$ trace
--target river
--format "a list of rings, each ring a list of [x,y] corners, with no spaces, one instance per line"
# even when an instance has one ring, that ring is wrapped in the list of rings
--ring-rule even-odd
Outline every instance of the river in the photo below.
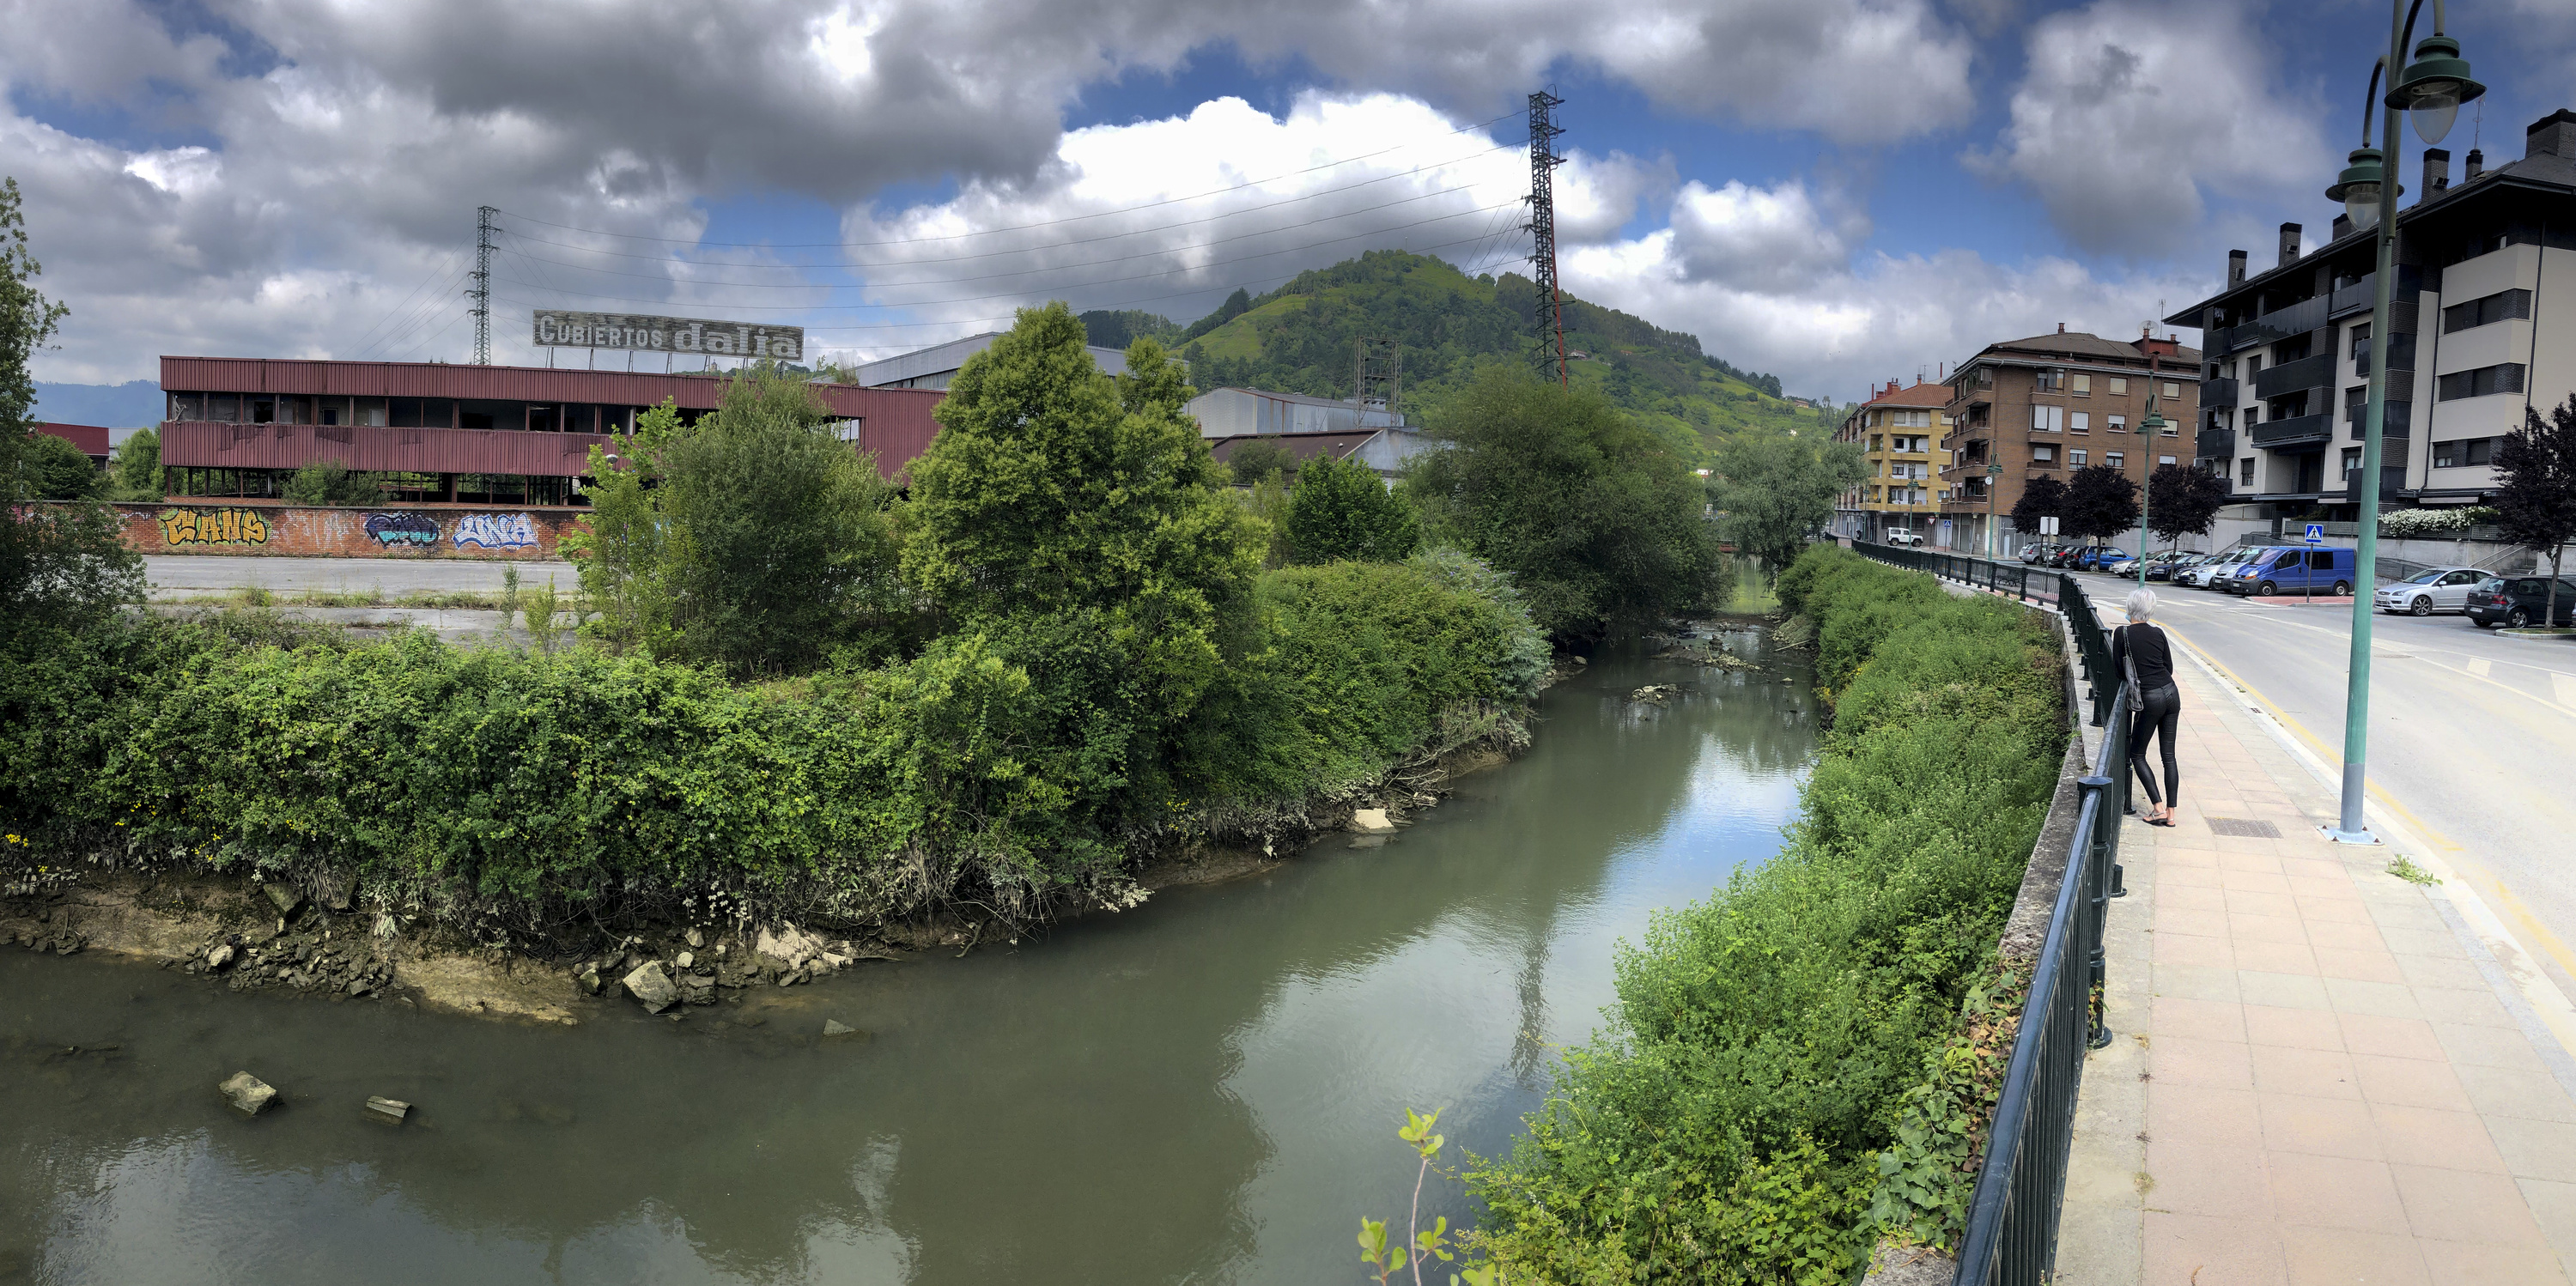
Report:
[[[107,1284],[341,1282],[1319,1283],[1360,1281],[1353,1234],[1362,1215],[1402,1218],[1414,1157],[1394,1136],[1405,1107],[1440,1108],[1451,1145],[1498,1151],[1540,1099],[1559,1047],[1585,1039],[1612,996],[1614,944],[1641,939],[1653,909],[1694,899],[1777,851],[1817,735],[1804,660],[1768,655],[1757,673],[1608,657],[1542,696],[1535,747],[1518,762],[1458,781],[1455,795],[1378,849],[1330,836],[1282,867],[1221,885],[1166,891],[1128,914],[1086,918],[1010,947],[882,964],[669,1022],[621,1005],[572,1029],[516,1026],[375,1004],[219,991],[189,976],[107,958],[0,950],[0,1280]],[[231,1115],[215,1082],[245,1067],[280,1089],[284,1106],[252,1121]],[[410,1122],[382,1127],[361,1115],[369,1094],[412,1102]],[[1468,1202],[1435,1176],[1425,1206],[1460,1221]],[[1668,706],[1626,699],[1649,681],[1687,689]],[[864,1029],[865,1038],[817,1039],[827,1017]],[[1735,632],[1738,653],[1759,654],[1759,635]]]

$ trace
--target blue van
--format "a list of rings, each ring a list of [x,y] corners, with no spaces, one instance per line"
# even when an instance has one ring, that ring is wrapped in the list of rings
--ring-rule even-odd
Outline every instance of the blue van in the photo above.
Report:
[[[2355,584],[2356,551],[2348,547],[2310,547],[2279,547],[2262,550],[2230,574],[2225,588],[2233,593],[2256,596],[2292,595],[2349,596]]]

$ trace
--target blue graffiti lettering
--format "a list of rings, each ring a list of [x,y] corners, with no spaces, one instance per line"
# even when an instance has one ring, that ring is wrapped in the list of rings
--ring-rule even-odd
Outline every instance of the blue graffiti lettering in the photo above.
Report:
[[[416,512],[372,513],[364,521],[365,530],[381,544],[387,546],[405,545],[420,546],[434,545],[439,535],[436,523],[431,519]]]
[[[458,519],[452,538],[453,542],[459,548],[470,545],[493,549],[518,549],[537,544],[537,535],[529,517],[523,513],[502,514],[471,514]]]

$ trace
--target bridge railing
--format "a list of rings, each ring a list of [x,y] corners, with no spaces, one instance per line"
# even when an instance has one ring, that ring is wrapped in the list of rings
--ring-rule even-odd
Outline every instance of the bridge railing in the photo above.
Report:
[[[2038,1286],[2051,1279],[2085,1053],[2110,1043],[2102,1003],[2107,974],[2103,946],[2108,899],[2118,895],[2118,845],[2130,787],[2125,754],[2130,695],[2112,676],[2108,640],[2079,582],[2069,574],[1905,548],[1856,543],[1853,548],[1870,558],[2059,607],[2081,661],[2097,725],[2106,729],[2088,775],[2079,779],[2080,805],[2064,871],[2035,966],[1971,1202],[1953,1286]]]

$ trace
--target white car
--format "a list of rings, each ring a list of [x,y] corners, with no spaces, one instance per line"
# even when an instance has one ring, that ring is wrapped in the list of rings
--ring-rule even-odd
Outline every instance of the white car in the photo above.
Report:
[[[2467,592],[2491,573],[2470,567],[2445,567],[2429,569],[2405,580],[2379,587],[2374,596],[2374,606],[2385,612],[2425,616],[2437,612],[2465,612]]]
[[[1892,529],[1885,534],[1885,544],[1919,547],[1923,542],[1922,537],[1913,531],[1905,529]]]

